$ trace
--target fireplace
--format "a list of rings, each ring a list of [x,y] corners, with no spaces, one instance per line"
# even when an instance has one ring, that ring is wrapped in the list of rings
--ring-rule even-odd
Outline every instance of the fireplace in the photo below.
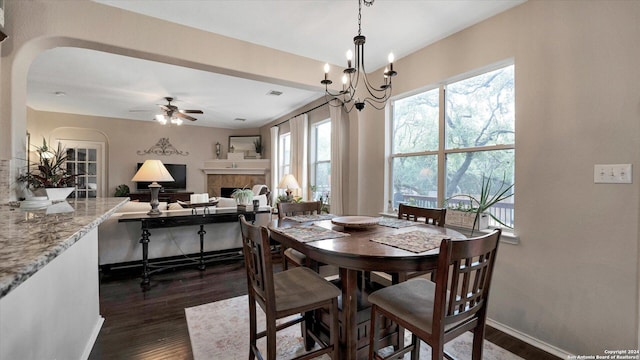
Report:
[[[254,185],[264,184],[268,186],[269,176],[269,160],[265,159],[251,159],[234,162],[230,160],[210,160],[205,162],[203,170],[206,176],[207,191],[210,196],[223,197],[229,197],[233,190],[245,188],[252,189]]]
[[[237,189],[239,189],[236,187],[221,187],[220,192],[220,197],[223,197],[230,198],[233,192]]]

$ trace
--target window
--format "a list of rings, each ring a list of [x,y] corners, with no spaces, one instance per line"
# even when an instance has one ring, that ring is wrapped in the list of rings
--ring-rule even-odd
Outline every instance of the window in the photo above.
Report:
[[[515,116],[514,64],[457,81],[450,81],[434,89],[393,101],[391,124],[390,178],[389,202],[392,209],[397,209],[399,203],[403,202],[423,207],[440,207],[448,200],[449,205],[455,205],[459,200],[450,198],[461,193],[476,196],[480,192],[483,176],[492,178],[492,189],[497,189],[504,179],[507,186],[514,183]],[[513,196],[491,208],[492,214],[509,226],[513,226]],[[497,221],[489,224],[497,227]]]
[[[282,134],[279,138],[279,153],[278,155],[279,167],[278,171],[279,179],[282,179],[285,174],[289,174],[291,171],[291,138],[290,133],[285,133],[287,134]]]
[[[312,128],[312,148],[311,185],[311,189],[313,193],[313,200],[321,200],[326,203],[329,197],[330,187],[331,165],[331,124],[330,120],[326,120],[316,124]]]
[[[71,196],[77,198],[94,198],[104,196],[104,180],[103,176],[104,172],[103,166],[104,162],[102,158],[104,144],[84,141],[63,141],[67,153],[66,166],[69,173],[76,175],[76,190]]]

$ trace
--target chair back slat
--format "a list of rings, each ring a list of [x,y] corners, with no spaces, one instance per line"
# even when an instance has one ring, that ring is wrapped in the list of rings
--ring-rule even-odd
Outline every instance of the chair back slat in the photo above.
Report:
[[[289,203],[281,202],[277,203],[278,213],[278,218],[281,219],[287,216],[304,215],[312,215],[321,213],[322,203],[319,201],[313,201],[309,202],[298,202],[300,203],[293,202]]]
[[[424,219],[425,223],[434,225],[444,227],[445,223],[446,212],[446,208],[424,208],[412,206],[404,204],[400,204],[398,212],[398,218],[413,221],[417,221],[420,219]]]
[[[274,304],[275,296],[273,289],[273,270],[271,258],[268,230],[264,226],[260,227],[252,226],[246,221],[244,215],[240,215],[240,221],[243,244],[243,252],[247,274],[247,281],[254,290],[259,299],[257,300],[267,304]]]
[[[452,240],[446,239],[441,242],[438,269],[436,275],[436,293],[434,313],[434,326],[444,326],[466,320],[470,321],[474,320],[474,315],[481,310],[486,312],[485,306],[488,298],[491,281],[501,230],[497,229],[491,233],[483,236],[464,240]]]

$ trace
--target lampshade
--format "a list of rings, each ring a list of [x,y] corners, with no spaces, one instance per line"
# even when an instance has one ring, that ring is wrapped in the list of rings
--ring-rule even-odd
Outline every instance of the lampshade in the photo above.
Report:
[[[160,160],[145,160],[144,164],[140,168],[134,176],[131,181],[138,182],[155,182],[160,181],[164,182],[171,181],[175,181],[174,179]]]
[[[298,189],[300,188],[298,183],[294,176],[291,174],[287,174],[286,173],[279,183],[278,188],[281,189],[287,189],[289,190],[294,189]]]

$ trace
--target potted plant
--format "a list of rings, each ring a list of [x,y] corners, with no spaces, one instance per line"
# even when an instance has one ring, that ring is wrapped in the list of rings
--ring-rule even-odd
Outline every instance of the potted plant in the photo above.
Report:
[[[38,157],[38,162],[30,162],[26,173],[17,177],[18,182],[25,182],[29,188],[34,190],[45,189],[50,200],[63,200],[75,189],[75,185],[77,175],[69,173],[66,167],[67,153],[59,142],[57,148],[53,148],[47,143],[44,137],[43,142],[41,146],[34,146]],[[46,190],[49,189],[64,189],[66,190]]]
[[[245,188],[241,189],[237,189],[233,191],[232,196],[236,201],[239,205],[250,205],[253,198],[253,191],[250,189]]]
[[[257,159],[261,158],[261,155],[263,148],[260,137],[254,141],[254,145],[256,154]]]
[[[122,184],[117,186],[115,192],[114,197],[125,197],[129,196],[130,192],[130,190],[129,186],[125,184]]]
[[[496,221],[501,225],[510,228],[512,228],[489,212],[488,209],[497,203],[513,196],[513,191],[514,184],[507,185],[506,180],[506,174],[504,175],[499,187],[496,191],[492,191],[492,176],[486,177],[483,173],[480,193],[478,197],[468,194],[461,194],[455,195],[447,199],[447,202],[455,198],[464,197],[469,201],[464,203],[458,202],[447,210],[447,225],[463,225],[464,221],[462,218],[457,221],[449,221],[455,215],[453,211],[457,211],[471,215],[473,219],[471,235],[473,236],[473,232],[482,228],[486,228],[489,217]],[[482,222],[485,226],[480,226]]]

